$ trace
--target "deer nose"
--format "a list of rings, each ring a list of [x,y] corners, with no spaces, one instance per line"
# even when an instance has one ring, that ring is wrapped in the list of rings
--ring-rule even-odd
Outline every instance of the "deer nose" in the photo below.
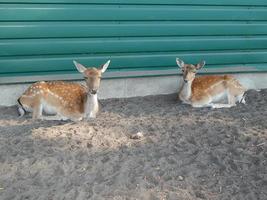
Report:
[[[93,90],[92,89],[91,94],[96,94],[97,92],[97,90]]]
[[[185,79],[184,78],[184,82],[187,83],[189,81]]]

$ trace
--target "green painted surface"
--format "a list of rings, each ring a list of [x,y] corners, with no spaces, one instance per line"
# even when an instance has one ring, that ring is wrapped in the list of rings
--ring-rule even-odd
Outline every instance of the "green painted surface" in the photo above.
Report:
[[[0,8],[0,19],[3,21],[31,21],[35,20],[42,21],[58,21],[62,20],[83,21],[87,20],[102,21],[132,21],[141,20],[152,21],[159,20],[157,21],[168,20],[172,21],[183,20],[257,20],[265,20],[267,17],[267,13],[265,8],[251,7],[239,7],[233,6],[226,9],[222,6],[191,6],[163,5],[159,6],[153,5],[154,6],[140,5],[88,5],[62,4],[38,4],[26,5],[20,4],[19,6],[15,4],[2,4]]]
[[[153,21],[115,22],[111,21],[111,22],[102,21],[98,22],[92,21],[66,22],[21,22],[0,22],[0,39],[4,39],[8,38],[12,39],[19,38],[64,38],[96,38],[111,37],[115,39],[120,39],[124,37],[137,37],[166,36],[168,37],[175,36],[241,36],[239,35],[248,36],[267,35],[267,21],[260,22],[232,21]]]
[[[167,1],[159,0],[0,0],[0,3],[34,3],[32,2],[39,3],[57,3],[74,4],[72,3],[81,4],[112,4],[133,4],[142,5],[146,4],[151,5],[149,4],[169,5],[239,5],[256,6],[267,5],[267,4],[266,0],[252,0],[254,1],[248,0],[217,0],[165,0]]]
[[[113,61],[108,71],[118,71],[170,69],[176,68],[175,57],[183,58],[187,62],[195,63],[201,60],[206,60],[208,69],[222,69],[226,72],[233,73],[233,66],[244,66],[240,72],[267,72],[267,1],[263,0],[179,0],[142,0],[64,0],[0,0],[0,77],[30,75],[51,74],[55,73],[68,74],[76,71],[71,61],[75,59],[89,66],[97,66],[109,59]]]

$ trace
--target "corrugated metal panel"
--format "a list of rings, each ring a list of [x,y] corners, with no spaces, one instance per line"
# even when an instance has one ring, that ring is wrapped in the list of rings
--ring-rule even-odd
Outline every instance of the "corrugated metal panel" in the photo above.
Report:
[[[130,75],[130,71],[170,70],[174,73],[176,68],[175,58],[179,57],[193,63],[203,59],[207,61],[207,69],[213,72],[234,72],[236,68],[241,72],[267,71],[267,0],[226,0],[222,1],[218,0],[142,0],[75,0],[0,0],[0,77],[27,75],[69,74],[76,71],[71,60],[76,59],[87,65],[98,65],[111,58],[112,62],[108,72],[120,74],[124,71]],[[239,69],[233,66],[245,65]]]

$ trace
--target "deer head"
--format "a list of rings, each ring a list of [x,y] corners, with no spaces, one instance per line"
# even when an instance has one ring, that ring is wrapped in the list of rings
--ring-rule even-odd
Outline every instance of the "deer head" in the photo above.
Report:
[[[197,70],[201,69],[205,64],[205,61],[202,61],[195,65],[191,64],[185,64],[181,59],[177,58],[176,61],[177,65],[181,68],[183,75],[183,79],[185,83],[190,82],[194,80]]]
[[[105,64],[98,68],[93,67],[87,68],[81,64],[75,61],[73,61],[74,64],[79,72],[82,73],[86,82],[88,90],[88,93],[93,95],[97,93],[100,86],[100,83],[102,75],[106,70],[108,67],[110,63],[110,60],[108,60]]]

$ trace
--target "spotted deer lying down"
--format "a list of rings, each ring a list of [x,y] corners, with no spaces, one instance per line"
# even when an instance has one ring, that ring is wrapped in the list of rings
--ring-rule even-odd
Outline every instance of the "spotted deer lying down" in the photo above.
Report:
[[[183,83],[181,89],[179,93],[179,99],[184,103],[190,104],[194,107],[209,107],[216,108],[231,107],[236,105],[236,102],[245,103],[244,94],[246,90],[233,76],[227,75],[221,75],[223,76],[215,75],[210,75],[198,77],[195,77],[197,70],[201,69],[205,64],[205,60],[195,65],[189,64],[185,64],[181,59],[177,58],[176,61],[178,65],[182,70],[183,76]],[[217,103],[227,98],[228,104]]]
[[[91,68],[87,68],[75,61],[73,61],[78,71],[83,74],[86,82],[86,86],[81,85],[77,83],[73,83],[60,81],[49,81],[47,82],[43,81],[32,84],[22,95],[18,100],[18,110],[21,117],[27,112],[32,112],[32,119],[57,120],[65,120],[70,119],[74,121],[78,121],[87,118],[95,118],[98,111],[98,102],[97,93],[100,85],[101,75],[105,72],[109,65],[110,61],[106,62],[102,67],[98,68],[93,67]],[[43,116],[42,114],[43,112],[53,116]]]

